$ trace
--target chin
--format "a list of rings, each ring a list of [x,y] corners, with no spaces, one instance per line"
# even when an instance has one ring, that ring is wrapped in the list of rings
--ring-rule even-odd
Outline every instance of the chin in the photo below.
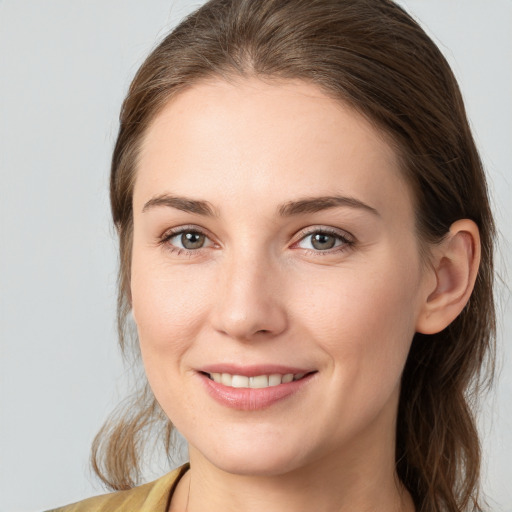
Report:
[[[242,457],[238,455],[220,457],[215,460],[210,460],[210,462],[223,471],[232,474],[248,476],[275,476],[289,473],[299,468],[301,463],[293,458],[284,456],[276,458],[275,454],[268,454],[268,458],[261,454],[256,458],[249,455]]]
[[[199,446],[196,450],[214,466],[228,473],[240,475],[255,476],[274,476],[288,473],[304,465],[304,443],[286,443],[282,440],[275,439],[263,441],[263,437],[259,443],[256,437],[249,440],[218,439],[208,446]]]

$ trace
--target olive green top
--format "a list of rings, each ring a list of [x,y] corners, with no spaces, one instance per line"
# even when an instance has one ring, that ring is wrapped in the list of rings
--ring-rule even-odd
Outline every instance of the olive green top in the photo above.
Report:
[[[86,499],[76,503],[47,511],[48,512],[167,512],[173,492],[178,482],[185,472],[189,469],[189,465],[185,464],[158,479],[154,481],[128,490],[115,492]]]

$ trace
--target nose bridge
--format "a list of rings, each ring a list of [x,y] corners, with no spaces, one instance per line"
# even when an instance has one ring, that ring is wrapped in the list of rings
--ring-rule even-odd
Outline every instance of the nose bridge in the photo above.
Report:
[[[253,244],[245,244],[229,252],[224,261],[218,284],[219,288],[218,301],[215,307],[214,322],[216,329],[233,338],[249,340],[256,335],[276,336],[286,329],[287,321],[286,314],[279,288],[281,280],[279,268],[277,263],[270,253],[263,248],[256,249]]]

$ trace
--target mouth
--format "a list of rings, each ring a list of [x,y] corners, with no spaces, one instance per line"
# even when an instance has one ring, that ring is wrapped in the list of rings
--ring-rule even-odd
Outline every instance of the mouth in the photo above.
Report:
[[[251,376],[227,373],[220,373],[214,372],[210,373],[206,372],[199,372],[212,381],[227,387],[234,388],[241,388],[260,389],[273,387],[301,380],[310,375],[317,372],[293,373],[288,373],[282,374],[278,373],[266,374]]]
[[[286,366],[273,364],[256,364],[243,366],[226,363],[215,363],[196,370],[196,374],[207,392],[216,402],[226,407],[243,411],[253,411],[266,409],[309,388],[316,379],[317,370],[312,368]]]

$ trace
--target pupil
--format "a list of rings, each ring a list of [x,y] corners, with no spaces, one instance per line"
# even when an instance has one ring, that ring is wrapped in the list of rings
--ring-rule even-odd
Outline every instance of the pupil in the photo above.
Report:
[[[190,232],[182,234],[181,238],[181,242],[183,246],[187,249],[194,249],[201,248],[204,243],[205,236],[199,233]]]
[[[329,234],[318,233],[313,236],[312,243],[313,247],[317,249],[321,249],[323,250],[332,248],[335,244],[335,238]]]

